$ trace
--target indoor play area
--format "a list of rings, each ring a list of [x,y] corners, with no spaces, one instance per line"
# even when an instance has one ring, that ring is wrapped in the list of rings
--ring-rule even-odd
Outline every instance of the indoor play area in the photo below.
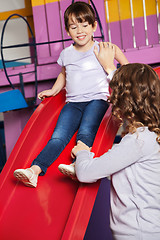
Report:
[[[65,9],[75,1],[69,0],[8,0],[4,1],[0,0],[1,5],[0,14],[0,35],[1,41],[0,72],[0,188],[0,240],[38,239],[43,240],[113,240],[109,226],[109,193],[110,185],[109,180],[105,178],[100,181],[88,185],[77,182],[67,178],[58,171],[58,164],[63,163],[70,164],[70,153],[75,144],[75,135],[62,153],[49,169],[43,181],[39,180],[39,185],[37,189],[26,188],[14,179],[13,173],[16,168],[26,168],[45,146],[49,140],[51,136],[60,112],[65,103],[65,90],[61,91],[57,96],[48,98],[41,102],[37,97],[38,92],[52,87],[60,71],[60,67],[57,62],[60,52],[73,42],[65,31],[63,16]],[[131,64],[136,62],[148,64],[160,75],[160,0],[83,0],[92,6],[96,14],[98,26],[94,36],[95,40],[111,42],[118,45]],[[113,118],[111,114],[111,107],[109,107],[98,130],[93,146],[93,151],[98,157],[111,148],[114,142],[120,125]]]

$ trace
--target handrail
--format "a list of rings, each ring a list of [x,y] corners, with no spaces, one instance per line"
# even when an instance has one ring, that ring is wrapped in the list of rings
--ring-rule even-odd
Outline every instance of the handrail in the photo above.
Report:
[[[23,75],[24,73],[21,73],[21,72],[17,74],[8,75],[5,63],[10,62],[11,62],[24,59],[30,58],[34,58],[34,71],[31,71],[35,73],[35,95],[33,103],[35,104],[37,97],[37,84],[38,86],[37,77],[37,53],[35,39],[33,32],[28,22],[22,15],[18,14],[11,14],[6,20],[4,24],[2,29],[1,42],[1,54],[2,62],[5,74],[7,79],[9,83],[12,88],[12,89],[16,89],[15,88],[11,81],[9,77],[10,77],[14,76],[19,75],[20,81],[21,91],[24,97],[24,87],[22,81],[23,83]],[[12,46],[3,46],[3,40],[6,27],[9,20],[15,16],[19,17],[24,20],[28,27],[31,34],[33,43],[32,44],[28,43],[25,44],[25,46],[33,46],[34,48],[34,57],[30,56],[32,57],[21,58],[10,60],[5,61],[3,54],[3,49],[10,48],[12,48]],[[19,47],[18,43],[17,45],[14,45],[15,48]],[[26,75],[27,74],[31,72],[29,72],[25,72]]]

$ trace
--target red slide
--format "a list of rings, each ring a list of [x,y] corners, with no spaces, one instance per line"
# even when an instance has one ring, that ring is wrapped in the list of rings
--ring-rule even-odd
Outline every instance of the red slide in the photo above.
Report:
[[[55,97],[46,99],[40,104],[26,125],[17,142],[0,176],[0,240],[33,240],[37,239],[42,240],[83,240],[92,211],[98,190],[100,182],[92,184],[83,184],[73,181],[59,172],[57,167],[61,163],[71,163],[70,151],[75,144],[75,135],[59,157],[48,170],[45,176],[39,177],[38,188],[30,188],[17,181],[13,176],[14,170],[18,168],[25,168],[29,167],[32,161],[46,145],[51,136],[61,109],[64,104],[64,93],[62,92]],[[102,154],[112,146],[118,127],[111,117],[111,109],[109,108],[102,122],[95,139],[92,151],[98,156]]]

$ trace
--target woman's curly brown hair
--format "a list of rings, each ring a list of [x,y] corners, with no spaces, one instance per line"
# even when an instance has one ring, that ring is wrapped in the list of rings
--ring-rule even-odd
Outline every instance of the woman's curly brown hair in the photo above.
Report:
[[[124,65],[117,70],[112,79],[110,83],[110,88],[111,86],[112,91],[111,95],[109,99],[112,104],[112,112],[114,116],[122,121],[126,121],[126,127],[124,133],[125,135],[129,132],[134,133],[137,127],[147,126],[150,131],[154,132],[158,135],[157,137],[157,141],[160,145],[160,79],[156,73],[149,65],[137,63],[130,64]]]

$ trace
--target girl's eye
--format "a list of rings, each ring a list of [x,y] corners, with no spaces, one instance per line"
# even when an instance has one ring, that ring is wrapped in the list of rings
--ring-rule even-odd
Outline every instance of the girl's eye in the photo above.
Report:
[[[71,26],[71,29],[76,29],[78,27],[74,26]]]
[[[87,27],[88,25],[89,24],[84,24],[83,27]]]

